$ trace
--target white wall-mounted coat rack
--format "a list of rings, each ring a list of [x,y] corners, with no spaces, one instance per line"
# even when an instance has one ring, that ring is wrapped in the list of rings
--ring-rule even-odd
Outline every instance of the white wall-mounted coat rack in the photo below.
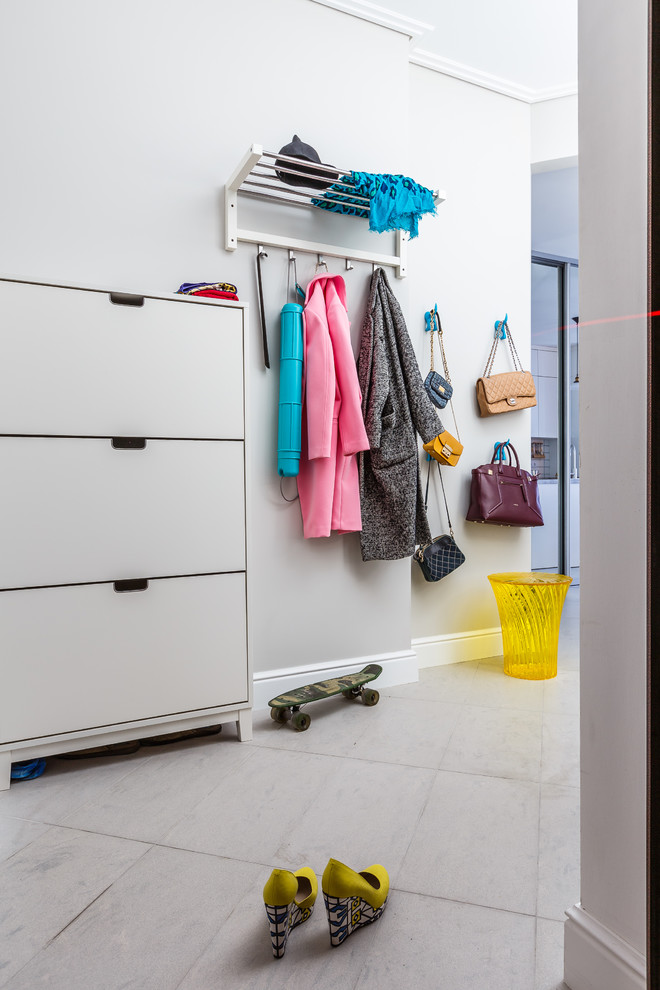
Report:
[[[301,239],[291,238],[275,234],[241,228],[238,220],[239,194],[307,209],[318,210],[311,200],[315,199],[334,200],[331,189],[320,192],[311,185],[291,185],[280,180],[276,172],[285,172],[303,181],[310,178],[301,160],[278,153],[266,152],[259,144],[253,144],[225,185],[225,247],[229,252],[237,249],[239,241],[276,247],[371,264],[393,267],[398,278],[407,276],[407,248],[408,236],[403,230],[396,231],[396,253],[392,255],[384,254]],[[330,183],[352,171],[313,163],[315,174],[327,173]],[[369,208],[369,200],[351,192],[351,200],[357,201],[363,219]],[[436,203],[442,203],[446,198],[443,192],[433,192]],[[337,203],[342,203],[342,194],[335,194]],[[349,214],[344,215],[349,219],[355,219]],[[342,180],[342,186],[349,185]]]

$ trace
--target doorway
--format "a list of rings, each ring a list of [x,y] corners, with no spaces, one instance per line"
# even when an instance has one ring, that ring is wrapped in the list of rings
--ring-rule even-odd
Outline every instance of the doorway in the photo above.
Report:
[[[578,259],[537,253],[532,255],[531,278],[531,369],[537,388],[537,405],[531,411],[531,468],[538,478],[544,525],[532,530],[532,570],[566,574],[572,576],[574,588],[579,585],[579,501],[580,497],[579,414],[578,402],[579,370]]]

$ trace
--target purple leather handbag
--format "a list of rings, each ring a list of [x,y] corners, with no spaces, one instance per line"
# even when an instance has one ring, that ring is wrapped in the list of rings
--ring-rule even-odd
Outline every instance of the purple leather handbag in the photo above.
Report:
[[[466,520],[498,525],[531,527],[543,525],[543,518],[538,495],[538,485],[537,478],[521,468],[516,450],[511,443],[499,445],[490,463],[478,467],[472,470],[470,503]],[[503,463],[500,451],[508,451],[509,463]],[[515,468],[511,461],[511,452],[515,458]]]

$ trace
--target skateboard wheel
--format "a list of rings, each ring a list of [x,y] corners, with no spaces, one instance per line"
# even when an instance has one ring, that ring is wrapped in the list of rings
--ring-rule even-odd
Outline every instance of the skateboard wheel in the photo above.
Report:
[[[368,689],[368,688],[363,691],[362,696],[363,703],[367,706],[373,706],[377,704],[380,696],[378,691],[374,689]]]
[[[292,719],[292,723],[297,731],[303,731],[307,730],[311,722],[311,717],[307,713],[301,712],[297,712]]]
[[[344,698],[351,699],[357,697],[360,693],[360,688],[348,688],[341,692]]]
[[[270,716],[275,722],[282,723],[287,721],[288,717],[287,709],[281,708],[271,708]]]

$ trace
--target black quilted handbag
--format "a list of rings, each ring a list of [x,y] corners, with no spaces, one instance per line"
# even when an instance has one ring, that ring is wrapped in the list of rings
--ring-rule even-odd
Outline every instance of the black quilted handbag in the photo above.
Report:
[[[465,560],[465,556],[457,545],[455,541],[451,524],[442,475],[439,462],[435,461],[438,467],[449,525],[449,535],[445,534],[435,538],[429,543],[418,548],[415,552],[414,557],[417,561],[427,582],[437,582],[459,567]],[[430,473],[430,459],[429,457],[427,476],[425,502],[427,508]]]

